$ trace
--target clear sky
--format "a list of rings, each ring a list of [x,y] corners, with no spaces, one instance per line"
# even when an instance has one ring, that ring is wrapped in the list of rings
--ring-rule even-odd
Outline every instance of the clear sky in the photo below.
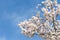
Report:
[[[29,38],[19,32],[21,32],[21,30],[18,26],[17,24],[20,22],[28,19],[31,18],[32,15],[36,15],[36,6],[37,4],[42,2],[44,0],[0,0],[0,40],[43,40],[40,36],[36,35],[33,36],[35,37]],[[58,3],[60,3],[60,1],[58,0]],[[60,18],[59,16],[58,19]]]

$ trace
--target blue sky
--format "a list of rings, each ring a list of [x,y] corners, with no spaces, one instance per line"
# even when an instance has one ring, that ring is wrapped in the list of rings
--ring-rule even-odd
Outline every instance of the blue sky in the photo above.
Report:
[[[31,18],[32,15],[36,15],[36,6],[38,3],[42,3],[40,2],[44,0],[0,0],[0,40],[44,40],[42,38],[37,35],[33,35],[35,36],[31,38],[29,38],[24,35],[20,33],[21,31],[17,24],[20,22],[28,19]],[[59,0],[58,2],[60,3]],[[59,20],[59,17],[58,18]]]

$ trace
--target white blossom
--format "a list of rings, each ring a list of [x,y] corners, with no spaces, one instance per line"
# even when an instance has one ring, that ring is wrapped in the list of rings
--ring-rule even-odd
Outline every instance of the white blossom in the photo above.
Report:
[[[32,37],[35,33],[41,36],[41,37],[46,39],[47,40],[60,40],[60,20],[56,20],[57,16],[60,15],[60,4],[57,3],[57,0],[51,1],[53,0],[46,0],[41,3],[44,4],[44,8],[43,6],[41,9],[44,14],[42,15],[45,17],[40,17],[40,13],[39,15],[40,11],[36,13],[38,14],[35,16],[31,16],[33,17],[28,20],[26,20],[18,24],[22,31],[21,32],[27,36],[30,37]],[[36,8],[39,8],[41,5],[42,4],[38,4]],[[56,8],[54,7],[57,6]]]

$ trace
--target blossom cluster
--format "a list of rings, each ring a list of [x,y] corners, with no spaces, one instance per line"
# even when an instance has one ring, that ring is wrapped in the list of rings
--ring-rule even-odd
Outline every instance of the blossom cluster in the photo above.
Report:
[[[22,31],[21,32],[27,36],[31,37],[35,34],[37,34],[43,37],[44,38],[46,38],[46,40],[59,40],[60,38],[60,36],[57,36],[60,35],[60,19],[58,22],[57,17],[59,14],[60,16],[60,4],[57,3],[57,0],[52,0],[54,1],[50,0],[46,0],[42,2],[42,4],[43,5],[45,6],[41,8],[41,9],[44,14],[43,13],[44,18],[39,16],[41,15],[39,13],[41,12],[37,12],[37,15],[35,16],[31,16],[33,17],[28,20],[26,20],[18,24]],[[38,4],[39,5],[35,8],[39,8],[41,5],[41,4]],[[57,34],[57,33],[58,33],[59,34]]]

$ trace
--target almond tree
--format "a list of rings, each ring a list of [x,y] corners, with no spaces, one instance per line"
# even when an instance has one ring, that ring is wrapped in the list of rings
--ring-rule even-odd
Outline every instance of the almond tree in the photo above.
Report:
[[[42,5],[44,5],[41,9],[44,14],[42,15],[45,17],[40,17],[40,11],[39,13],[38,11],[36,16],[31,16],[33,17],[29,19],[22,22],[18,24],[22,31],[20,32],[22,33],[29,37],[31,37],[35,34],[39,35],[43,38],[47,40],[59,40],[60,38],[60,20],[57,20],[57,17],[60,13],[60,4],[57,3],[57,0],[52,0],[54,1],[50,0],[46,0],[40,3],[42,3]],[[41,4],[37,4],[39,5],[35,8],[39,8],[41,5]]]

